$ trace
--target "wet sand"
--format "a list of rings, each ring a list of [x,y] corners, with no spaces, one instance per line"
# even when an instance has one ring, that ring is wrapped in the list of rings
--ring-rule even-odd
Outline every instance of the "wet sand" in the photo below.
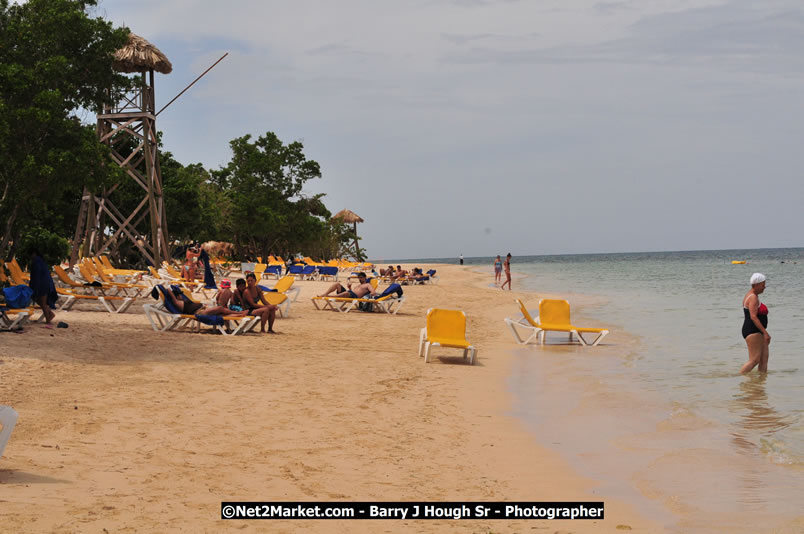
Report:
[[[328,285],[323,282],[296,282],[302,291],[288,318],[278,319],[276,336],[254,335],[232,338],[209,334],[153,333],[138,303],[125,315],[110,315],[80,303],[82,311],[60,312],[57,319],[69,322],[70,329],[49,330],[33,324],[22,334],[0,333],[0,403],[13,406],[21,415],[0,465],[0,521],[7,532],[135,532],[304,531],[477,532],[499,531],[592,532],[662,532],[661,526],[623,500],[600,493],[601,482],[581,477],[554,451],[542,445],[551,437],[533,435],[510,413],[513,400],[506,384],[511,372],[515,345],[501,318],[515,314],[514,297],[536,301],[536,295],[487,287],[491,278],[462,267],[440,265],[440,284],[404,288],[407,301],[398,315],[316,311],[308,299]],[[600,521],[412,521],[220,521],[220,501],[605,501],[607,519]],[[428,307],[463,309],[468,315],[468,339],[479,348],[478,364],[469,367],[454,349],[436,349],[429,365],[417,356],[418,337]],[[616,331],[606,341],[617,344]]]

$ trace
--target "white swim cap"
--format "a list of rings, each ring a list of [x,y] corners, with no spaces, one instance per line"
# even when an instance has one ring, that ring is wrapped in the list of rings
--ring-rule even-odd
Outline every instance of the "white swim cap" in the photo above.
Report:
[[[755,273],[751,276],[750,281],[750,283],[752,286],[766,281],[766,278],[764,274],[760,273]]]

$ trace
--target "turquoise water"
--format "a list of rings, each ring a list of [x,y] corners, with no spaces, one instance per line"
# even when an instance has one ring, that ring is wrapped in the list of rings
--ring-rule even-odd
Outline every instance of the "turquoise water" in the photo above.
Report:
[[[562,452],[581,472],[601,482],[596,491],[605,496],[625,498],[676,532],[804,532],[804,335],[804,249],[758,249],[744,250],[513,257],[512,269],[516,274],[513,288],[554,295],[570,300],[575,324],[610,327],[612,333],[599,348],[582,348],[566,344],[564,337],[552,335],[549,347],[530,346],[518,350],[510,386],[518,399],[515,411],[546,444]],[[743,319],[742,304],[753,271],[767,275],[767,289],[759,299],[769,307],[770,358],[768,375],[738,375],[748,355],[741,331]],[[467,258],[466,263],[488,272],[491,283],[493,258]],[[732,265],[731,260],[747,260],[745,265]],[[528,306],[537,309],[537,297]]]

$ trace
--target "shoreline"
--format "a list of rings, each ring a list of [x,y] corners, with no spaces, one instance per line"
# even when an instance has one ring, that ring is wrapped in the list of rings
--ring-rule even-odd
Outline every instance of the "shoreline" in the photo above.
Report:
[[[577,473],[558,453],[544,446],[512,412],[515,398],[506,383],[514,361],[512,341],[500,318],[514,314],[513,296],[532,298],[532,293],[484,288],[481,276],[459,266],[433,264],[441,278],[438,285],[404,287],[408,301],[398,316],[316,311],[308,299],[326,283],[299,282],[302,292],[289,317],[276,322],[280,335],[236,338],[182,333],[157,334],[150,329],[139,305],[123,316],[90,311],[58,312],[71,328],[55,332],[33,325],[22,335],[4,334],[0,357],[0,399],[21,414],[0,466],[0,491],[6,528],[21,532],[70,532],[78,530],[238,530],[246,526],[261,530],[373,531],[379,526],[370,521],[220,521],[221,500],[306,501],[517,501],[605,501],[607,519],[600,521],[440,521],[385,521],[378,528],[391,531],[516,530],[547,528],[586,532],[615,531],[618,526],[638,532],[660,532],[664,529],[625,502],[595,493],[596,482]],[[479,347],[478,366],[465,365],[452,349],[436,349],[429,365],[415,355],[419,332],[429,307],[462,308],[468,313],[468,340]]]

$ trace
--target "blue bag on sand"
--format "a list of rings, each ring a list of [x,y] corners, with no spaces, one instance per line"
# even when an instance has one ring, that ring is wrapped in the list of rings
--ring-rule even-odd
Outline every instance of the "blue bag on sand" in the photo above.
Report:
[[[216,315],[200,315],[198,314],[194,316],[198,321],[208,325],[215,326],[222,326],[224,323],[223,317]]]
[[[27,307],[30,303],[33,295],[33,291],[28,285],[18,285],[4,288],[3,291],[7,306],[18,309]]]

